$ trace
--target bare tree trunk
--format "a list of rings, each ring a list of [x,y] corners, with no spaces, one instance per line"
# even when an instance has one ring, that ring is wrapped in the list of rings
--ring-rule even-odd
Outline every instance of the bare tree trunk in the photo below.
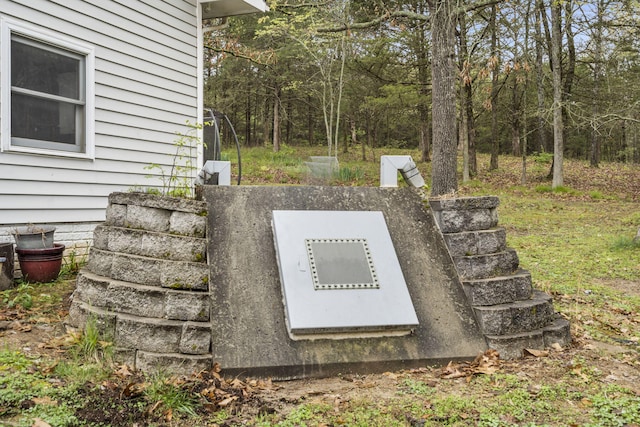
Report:
[[[491,38],[492,71],[492,78],[491,97],[490,101],[491,107],[491,138],[492,142],[491,147],[490,170],[494,170],[498,169],[498,160],[500,145],[498,133],[498,128],[497,105],[496,101],[498,89],[498,81],[499,65],[497,43],[497,34],[496,21],[497,9],[496,5],[492,5],[491,10],[490,25],[492,33]]]
[[[273,152],[280,152],[280,111],[280,91],[279,86],[276,85],[274,92],[273,113]]]
[[[590,165],[593,167],[599,167],[601,151],[601,143],[597,125],[600,114],[600,90],[603,56],[603,42],[602,38],[604,5],[602,0],[599,0],[597,6],[597,21],[595,25],[594,33],[592,39],[594,46],[594,59],[593,70],[594,80],[592,106],[592,126],[591,130]]]
[[[542,32],[544,24],[545,34],[548,34],[548,28],[546,18],[546,9],[544,5],[543,0],[539,0],[537,6],[537,10],[535,14],[536,38],[536,73],[537,97],[538,137],[538,148],[540,152],[548,151],[547,130],[546,122],[544,117],[546,109],[545,105],[543,57],[544,40],[550,40],[550,36],[544,39]]]
[[[431,196],[440,196],[456,192],[458,188],[457,177],[456,107],[455,72],[455,16],[453,12],[453,0],[431,0],[429,4],[432,26],[432,51],[433,147],[432,182]]]
[[[314,145],[314,132],[313,123],[314,119],[313,118],[312,109],[308,107],[307,112],[307,126],[308,142],[310,146]],[[312,100],[311,95],[308,95],[307,98],[308,105],[311,106],[312,104]]]
[[[467,181],[473,176],[477,175],[477,164],[475,148],[475,129],[473,113],[471,82],[471,77],[468,70],[469,66],[466,60],[468,56],[466,20],[464,13],[459,15],[460,31],[459,41],[460,45],[460,53],[461,85],[460,94],[461,116],[461,128],[464,130],[460,133],[463,146],[463,182]]]
[[[418,27],[417,38],[418,40],[416,48],[418,61],[418,75],[420,87],[420,98],[418,106],[420,119],[419,132],[419,146],[421,154],[421,162],[431,162],[430,154],[431,138],[429,118],[429,103],[428,99],[430,82],[429,77],[429,48],[427,40],[427,27],[426,23],[421,23]],[[424,12],[421,4],[418,8],[419,12]]]
[[[551,6],[552,34],[552,44],[551,48],[552,52],[553,68],[553,106],[554,140],[554,149],[553,172],[552,188],[563,186],[563,173],[564,125],[562,111],[562,103],[563,99],[562,92],[562,87],[561,62],[560,58],[562,46],[561,19],[561,4],[553,2]]]

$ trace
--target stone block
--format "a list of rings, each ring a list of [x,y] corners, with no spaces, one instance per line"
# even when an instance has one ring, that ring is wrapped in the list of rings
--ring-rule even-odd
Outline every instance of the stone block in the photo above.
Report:
[[[209,268],[207,264],[186,262],[172,262],[166,261],[159,264],[161,286],[166,288],[187,290],[208,291],[209,273]]]
[[[190,213],[175,211],[171,213],[169,233],[187,236],[191,236],[203,238],[206,237],[206,225],[207,219],[206,215],[201,215]]]
[[[168,232],[169,228],[170,211],[164,209],[132,205],[128,205],[125,226],[128,228],[140,229],[159,232]]]
[[[99,225],[94,229],[93,236],[93,247],[97,249],[108,250],[109,234],[110,227]]]
[[[558,344],[563,347],[571,344],[572,340],[569,321],[558,316],[553,322],[543,328],[544,347],[550,347],[554,344]]]
[[[198,293],[183,291],[167,291],[165,297],[165,317],[172,320],[195,321],[208,321],[210,316],[210,302],[208,293]]]
[[[161,269],[165,263],[160,260],[132,255],[120,254],[114,254],[112,267],[110,277],[114,279],[133,283],[154,286],[160,286],[161,282]]]
[[[211,341],[211,326],[207,323],[200,323],[188,322],[183,325],[181,341],[180,342],[180,352],[186,354],[205,354],[210,353]]]
[[[501,335],[497,336],[491,335],[486,336],[487,343],[490,348],[497,350],[501,358],[506,360],[519,358],[523,357],[523,349],[532,349],[541,350],[545,349],[543,335],[541,330],[527,332],[516,334]]]
[[[140,255],[162,259],[177,261],[206,262],[206,240],[203,238],[198,238],[172,235],[161,233],[155,233],[147,232],[142,235]]]
[[[496,227],[498,223],[498,215],[496,209],[477,209],[473,210],[452,210],[434,211],[434,214],[442,233],[457,233],[465,231],[487,230]]]
[[[490,254],[506,250],[506,231],[502,228],[494,228],[496,229],[468,232],[452,233],[443,235],[451,256],[455,257],[462,256]]]
[[[197,200],[156,195],[141,193],[120,193],[116,192],[109,195],[109,203],[113,204],[130,205],[162,209],[170,211],[178,211],[199,214],[206,212],[206,203]]]
[[[210,370],[213,365],[211,355],[195,355],[177,354],[155,353],[144,351],[137,351],[135,369],[145,372],[161,372],[188,376],[206,370]]]
[[[462,283],[466,293],[472,305],[477,306],[487,306],[514,302],[531,298],[532,292],[532,283],[530,273],[524,270],[520,270],[510,276],[495,277],[484,279],[463,281]]]
[[[145,234],[139,230],[116,227],[109,228],[108,237],[108,244],[107,249],[111,252],[125,253],[137,255],[142,255],[141,251],[142,243],[142,236]]]
[[[113,264],[114,254],[95,248],[90,249],[90,253],[87,264],[87,269],[95,274],[107,277],[111,277]]]
[[[491,306],[475,307],[474,308],[483,333],[487,335],[502,335],[527,332],[541,328],[550,323],[554,317],[554,312],[551,297],[540,291],[534,291],[532,299],[508,304],[503,304]]]
[[[125,365],[135,369],[136,355],[137,351],[133,349],[129,349],[117,347],[114,350],[113,357],[114,361],[121,365]]]
[[[103,336],[105,340],[109,340],[114,339],[116,327],[116,314],[90,305],[79,301],[73,301],[69,309],[69,324],[80,329],[84,329],[89,321],[95,321],[97,329]]]
[[[164,292],[158,288],[139,285],[113,282],[109,285],[105,292],[106,306],[110,310],[142,317],[157,318],[164,318]]]
[[[174,353],[179,352],[182,329],[182,322],[164,320],[130,316],[130,315],[119,314],[116,323],[116,342],[118,347],[141,350],[160,353]]]
[[[437,211],[450,210],[465,210],[488,209],[496,209],[499,205],[499,198],[496,196],[483,196],[479,197],[464,197],[450,198],[430,199],[429,203],[432,209]]]
[[[117,204],[111,203],[107,206],[106,213],[106,217],[105,224],[111,226],[124,227],[126,223],[127,210],[127,206],[124,204]]]
[[[454,257],[454,262],[459,275],[462,280],[479,279],[483,279],[492,277],[507,276],[517,271],[519,264],[519,259],[515,250],[508,249],[504,251],[492,254]]]
[[[109,282],[108,280],[92,274],[86,270],[82,270],[78,275],[76,281],[76,288],[73,294],[73,299],[79,301],[86,303],[92,306],[100,307],[104,307],[107,305],[106,292]]]

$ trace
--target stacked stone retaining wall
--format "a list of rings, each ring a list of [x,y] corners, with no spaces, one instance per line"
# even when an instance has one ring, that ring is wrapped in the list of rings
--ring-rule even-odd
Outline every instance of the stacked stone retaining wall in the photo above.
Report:
[[[95,227],[93,243],[87,266],[79,274],[70,311],[71,324],[83,329],[89,319],[94,319],[103,332],[115,342],[117,359],[144,371],[161,370],[177,373],[187,373],[211,367],[211,336],[208,270],[206,247],[206,206],[204,202],[131,193],[113,193],[109,198],[105,224]]]
[[[530,273],[519,266],[519,259],[515,250],[507,247],[505,229],[498,226],[498,198],[492,196],[431,200],[430,205],[455,265],[467,296],[474,309],[479,324],[490,347],[498,350],[503,358],[521,357],[524,349],[542,349],[555,343],[565,346],[571,342],[570,323],[554,311],[551,296],[533,288]]]

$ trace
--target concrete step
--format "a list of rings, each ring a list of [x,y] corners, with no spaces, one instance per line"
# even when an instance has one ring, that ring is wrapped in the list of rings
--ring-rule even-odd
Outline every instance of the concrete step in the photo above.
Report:
[[[501,359],[515,359],[523,357],[523,350],[527,349],[544,350],[544,344],[543,331],[539,328],[538,330],[520,333],[516,334],[500,335],[499,336],[487,335],[486,338],[489,348],[497,350]]]
[[[553,344],[557,344],[563,347],[570,345],[572,340],[570,330],[570,324],[565,318],[557,317],[546,327],[526,332],[501,335],[487,335],[486,338],[489,347],[498,351],[502,359],[513,359],[523,357],[523,349],[529,349],[542,350],[546,348],[550,348]]]
[[[550,347],[554,344],[559,344],[562,348],[572,343],[572,339],[569,321],[557,315],[553,322],[552,322],[543,328],[543,334],[545,347]]]
[[[97,275],[84,268],[78,275],[76,289],[73,295],[74,300],[81,301],[95,307],[116,311],[137,316],[172,320],[195,321],[203,322],[209,320],[210,308],[210,301],[208,293],[176,290],[125,282]]]
[[[137,351],[135,355],[135,360],[134,365],[136,369],[145,372],[170,372],[176,375],[189,375],[203,371],[207,371],[211,370],[213,366],[213,362],[211,354],[205,355],[192,355],[177,353],[157,353],[142,351]]]
[[[442,234],[446,243],[450,253],[453,257],[489,254],[505,251],[506,247],[506,232],[504,228],[493,228],[495,229],[465,232]]]
[[[211,342],[211,324],[207,322],[188,322],[171,320],[147,318],[112,312],[92,306],[83,302],[74,300],[70,308],[70,317],[83,327],[90,318],[95,318],[99,329],[105,334],[107,339],[113,339],[119,349],[140,350],[157,353],[178,353],[190,355],[197,355],[210,354]]]
[[[548,325],[554,320],[555,316],[551,297],[543,292],[539,291],[534,291],[531,299],[512,303],[489,306],[476,306],[474,309],[482,331],[486,335],[497,335],[516,334],[539,329]]]
[[[489,254],[453,257],[459,275],[462,281],[484,279],[493,277],[508,276],[518,270],[519,260],[516,250],[510,248],[500,252]]]
[[[175,261],[168,259],[158,259],[116,252],[110,252],[92,247],[87,266],[88,270],[98,275],[112,278],[116,280],[138,284],[175,289],[208,291],[209,271],[207,264],[182,261]]]
[[[489,306],[514,302],[531,298],[532,292],[532,281],[530,273],[528,271],[520,269],[511,275],[507,276],[492,277],[487,279],[467,280],[462,282],[466,294],[472,306]]]
[[[206,202],[181,198],[161,197],[138,193],[111,193],[109,197],[109,204],[106,211],[106,225],[137,229],[204,238],[206,234]]]
[[[496,197],[483,197],[481,198],[473,197],[466,198],[430,200],[430,205],[442,233],[457,233],[467,231],[486,230],[496,227],[498,223],[497,207],[500,200]]]
[[[211,325],[207,322],[187,322],[139,317],[118,313],[115,330],[115,340],[120,348],[126,348],[159,353],[176,353],[200,355],[210,353],[211,333]]]
[[[127,253],[147,257],[163,259],[171,259],[175,261],[206,262],[206,239],[179,235],[155,232],[119,227],[113,227],[100,225],[94,229],[94,247],[105,251]]]

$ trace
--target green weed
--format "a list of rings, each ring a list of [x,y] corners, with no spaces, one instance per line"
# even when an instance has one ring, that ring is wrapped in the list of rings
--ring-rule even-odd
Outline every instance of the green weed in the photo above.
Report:
[[[10,308],[20,307],[29,310],[33,305],[33,298],[30,292],[34,289],[30,283],[20,282],[16,288],[7,290],[0,292],[3,304]]]
[[[636,425],[640,424],[640,398],[633,393],[626,390],[615,387],[610,387],[601,393],[593,396],[589,399],[593,406],[591,413],[592,418],[594,422],[586,425],[588,426],[618,426],[622,427]]]
[[[190,198],[194,197],[194,190],[192,182],[197,172],[197,166],[195,162],[197,147],[203,143],[197,135],[198,130],[202,128],[202,124],[194,124],[188,121],[186,123],[187,130],[184,133],[176,132],[176,138],[174,142],[174,147],[175,151],[173,156],[171,165],[167,166],[153,163],[145,167],[146,170],[155,172],[155,174],[148,175],[147,178],[159,178],[161,183],[161,193],[166,196],[177,197]]]
[[[111,362],[113,354],[113,344],[111,338],[103,333],[99,328],[98,321],[95,316],[90,316],[87,321],[84,329],[76,342],[70,352],[75,358],[86,361],[103,362],[101,361]]]
[[[400,386],[400,389],[402,393],[412,394],[425,396],[434,393],[433,387],[431,387],[427,384],[422,381],[419,381],[411,379],[405,379]]]
[[[186,416],[196,416],[196,410],[199,405],[195,395],[180,387],[171,377],[161,374],[156,374],[150,378],[150,382],[144,391],[145,398],[151,405],[160,404],[163,411],[170,411],[175,414],[180,414]]]
[[[616,238],[611,245],[611,249],[615,251],[622,251],[635,250],[640,249],[640,240],[625,236]]]
[[[67,278],[71,277],[75,275],[85,266],[87,262],[87,255],[79,255],[75,250],[71,250],[64,258],[59,277],[62,278]]]

